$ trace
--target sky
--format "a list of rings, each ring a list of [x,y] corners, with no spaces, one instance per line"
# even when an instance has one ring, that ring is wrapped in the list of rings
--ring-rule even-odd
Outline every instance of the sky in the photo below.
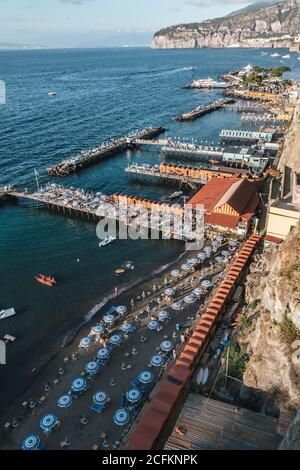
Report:
[[[0,0],[0,43],[22,44],[34,46],[38,45],[50,47],[84,47],[102,45],[145,45],[150,44],[152,34],[163,27],[185,22],[193,22],[225,15],[230,12],[254,2],[245,0]]]

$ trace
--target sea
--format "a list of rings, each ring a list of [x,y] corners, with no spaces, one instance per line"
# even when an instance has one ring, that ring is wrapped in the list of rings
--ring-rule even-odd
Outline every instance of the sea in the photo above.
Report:
[[[156,151],[128,151],[64,179],[46,177],[46,168],[83,150],[91,148],[107,140],[150,126],[165,126],[167,136],[190,140],[218,143],[218,134],[222,128],[241,128],[240,115],[233,111],[222,110],[188,123],[173,121],[174,116],[220,97],[221,91],[188,90],[180,88],[194,79],[211,77],[217,79],[220,75],[250,64],[268,67],[287,65],[293,70],[286,75],[300,80],[300,55],[292,52],[289,60],[271,56],[272,51],[267,49],[229,49],[153,50],[146,48],[95,49],[89,49],[0,51],[0,79],[6,83],[6,105],[0,105],[0,185],[12,184],[18,189],[35,190],[34,169],[40,176],[40,184],[56,182],[107,194],[123,192],[160,200],[169,197],[177,188],[155,180],[145,181],[134,179],[123,171],[131,163],[159,164],[164,158]],[[72,339],[81,326],[94,317],[114,292],[115,288],[125,289],[154,273],[158,272],[178,258],[184,249],[182,242],[162,240],[119,240],[108,248],[99,249],[95,222],[57,214],[26,203],[0,205],[0,309],[14,307],[17,313],[14,317],[0,321],[0,340],[5,333],[15,336],[17,341],[7,348],[6,365],[0,365],[0,413],[25,390],[39,370]],[[40,273],[55,276],[59,284],[51,290],[35,281],[34,276]],[[126,261],[133,261],[135,269],[117,277],[115,271]],[[48,97],[48,91],[56,91],[56,97]],[[280,55],[286,54],[287,50],[277,50]]]

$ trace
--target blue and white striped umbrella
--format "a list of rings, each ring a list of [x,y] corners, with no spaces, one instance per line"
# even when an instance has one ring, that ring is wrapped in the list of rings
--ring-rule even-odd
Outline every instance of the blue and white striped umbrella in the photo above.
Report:
[[[132,331],[134,327],[133,326],[132,324],[125,322],[124,322],[121,327],[121,329],[124,333],[128,333]]]
[[[91,375],[95,375],[99,373],[100,368],[98,363],[94,361],[92,361],[87,364],[85,368],[86,373]]]
[[[136,403],[140,401],[142,397],[142,395],[141,391],[136,388],[132,388],[126,393],[126,397],[129,402],[132,403]]]
[[[217,256],[215,257],[217,258],[215,258],[217,262],[221,262],[225,261],[225,258],[223,256],[219,255]]]
[[[102,348],[97,351],[96,355],[98,359],[105,359],[109,358],[110,355],[110,351],[106,348]]]
[[[224,250],[220,253],[225,257],[228,257],[229,255],[229,251],[228,250]]]
[[[203,249],[205,253],[211,253],[212,249],[212,248],[209,244],[207,247],[206,245]]]
[[[40,426],[43,431],[48,431],[52,429],[56,425],[57,421],[57,417],[53,414],[49,414],[45,416],[40,420]]]
[[[110,343],[114,345],[120,345],[122,343],[123,337],[121,334],[115,334],[110,337]]]
[[[191,266],[190,265],[186,263],[186,264],[181,265],[181,269],[185,271],[189,271],[191,268]]]
[[[180,271],[178,270],[173,270],[172,272],[171,270],[171,275],[174,277],[178,277],[180,275]]]
[[[188,260],[187,263],[192,266],[199,263],[199,259],[197,258],[192,258]]]
[[[182,308],[182,302],[178,301],[180,302],[176,302],[171,305],[171,308],[174,310],[181,310]]]
[[[204,259],[205,261],[206,256],[207,255],[203,252],[199,252],[197,255],[197,258],[203,261]]]
[[[213,248],[214,247],[218,247],[219,245],[219,244],[218,240],[213,240],[212,243]]]
[[[123,408],[121,408],[114,413],[113,419],[114,423],[120,426],[126,425],[129,421],[130,417],[129,411],[127,409]]]
[[[192,295],[188,295],[184,297],[184,302],[191,304],[192,303],[195,301],[195,297]]]
[[[157,330],[159,326],[159,325],[158,321],[154,320],[152,320],[148,322],[148,325],[147,325],[150,330]]]
[[[116,311],[117,313],[122,315],[126,313],[128,309],[127,308],[126,306],[118,306],[117,308],[116,306]]]
[[[176,291],[174,288],[167,288],[165,291],[165,295],[170,296],[174,295]]]
[[[80,347],[82,348],[86,348],[90,347],[92,343],[92,339],[89,337],[84,337],[86,338],[82,338],[80,342]]]
[[[229,245],[235,247],[239,244],[238,243],[237,240],[232,239],[230,240],[229,241]]]
[[[116,318],[115,315],[111,314],[107,314],[109,315],[105,315],[103,318],[103,320],[105,323],[112,324],[114,323]]]
[[[163,357],[157,354],[153,356],[152,355],[150,362],[152,366],[157,367],[161,367],[164,363],[165,362]]]
[[[87,385],[87,383],[85,379],[81,377],[79,377],[74,380],[71,386],[72,391],[76,393],[77,392],[81,392],[85,390]]]
[[[201,284],[203,287],[210,287],[212,283],[211,282],[209,279],[206,279],[202,281]]]
[[[203,288],[199,287],[198,287],[194,289],[193,292],[196,296],[201,296],[203,293]]]
[[[57,403],[57,406],[60,408],[65,408],[69,407],[72,404],[73,400],[73,399],[71,395],[65,395],[60,397]]]
[[[41,446],[41,440],[39,436],[37,435],[31,435],[27,437],[26,437],[23,442],[22,445],[22,450],[39,450]]]
[[[168,312],[163,310],[159,312],[158,315],[159,320],[163,320],[162,321],[169,319],[170,316]]]
[[[143,371],[139,376],[139,381],[144,384],[148,384],[152,382],[154,380],[154,376],[152,372],[148,371]]]
[[[101,324],[100,325],[94,326],[91,330],[92,334],[97,335],[101,335],[105,333],[106,329],[105,325]]]
[[[216,239],[219,243],[222,243],[223,241],[223,237],[221,236],[217,236]]]
[[[172,350],[173,349],[173,345],[171,341],[167,340],[166,340],[162,342],[160,346],[163,351],[168,352]]]
[[[102,391],[95,393],[93,396],[93,402],[98,405],[104,405],[107,401],[109,397],[107,393],[103,391]]]

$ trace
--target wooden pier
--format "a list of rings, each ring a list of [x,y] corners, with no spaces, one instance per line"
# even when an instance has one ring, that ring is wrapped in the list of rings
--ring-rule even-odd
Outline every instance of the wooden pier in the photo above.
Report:
[[[211,113],[220,109],[227,105],[235,104],[235,100],[231,99],[219,99],[209,104],[198,107],[189,112],[181,114],[175,117],[175,120],[180,121],[189,121],[194,120],[203,116],[207,114]]]
[[[215,159],[219,162],[222,161],[224,149],[220,148],[204,147],[200,146],[194,146],[194,148],[181,146],[176,147],[174,146],[166,146],[162,148],[162,153],[169,157],[185,157],[194,159],[198,159],[202,161],[210,161]],[[217,163],[216,161],[212,163]]]
[[[157,136],[166,130],[162,127],[151,127],[131,135],[120,138],[87,151],[63,161],[52,167],[47,169],[48,176],[60,176],[64,177],[100,162],[117,154],[125,151],[138,145],[139,140],[147,141],[147,140]]]

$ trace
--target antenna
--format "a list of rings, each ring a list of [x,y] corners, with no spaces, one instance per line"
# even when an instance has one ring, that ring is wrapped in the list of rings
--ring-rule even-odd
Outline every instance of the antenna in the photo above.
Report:
[[[34,170],[34,174],[36,182],[38,192],[39,190],[40,192],[39,177],[40,176],[36,169],[34,169]]]

